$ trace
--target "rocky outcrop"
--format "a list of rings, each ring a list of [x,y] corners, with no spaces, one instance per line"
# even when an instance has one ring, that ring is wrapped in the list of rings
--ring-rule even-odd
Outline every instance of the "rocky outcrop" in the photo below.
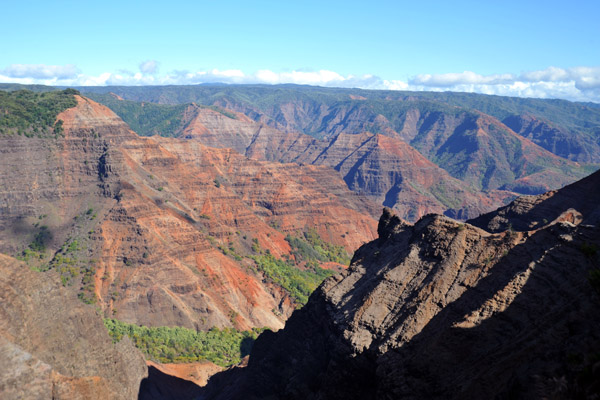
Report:
[[[6,399],[38,398],[43,399],[131,399],[137,396],[141,380],[148,374],[143,357],[127,338],[113,345],[99,316],[92,306],[84,305],[73,292],[62,287],[56,274],[35,272],[29,269],[24,263],[0,254],[0,362],[3,367],[0,373],[0,398]]]
[[[597,358],[600,353],[600,333],[599,290],[597,276],[600,270],[600,227],[596,224],[600,201],[595,185],[600,172],[586,180],[530,203],[539,206],[545,204],[556,215],[579,215],[575,218],[558,218],[551,223],[521,231],[508,230],[494,233],[438,215],[427,215],[413,225],[407,224],[385,209],[378,228],[379,239],[359,248],[348,271],[325,281],[311,297],[307,305],[293,314],[282,331],[262,334],[255,344],[248,367],[217,375],[210,380],[205,398],[367,399],[426,398],[583,398],[600,394]],[[575,189],[587,191],[586,199],[574,195]],[[555,197],[555,203],[545,203]]]

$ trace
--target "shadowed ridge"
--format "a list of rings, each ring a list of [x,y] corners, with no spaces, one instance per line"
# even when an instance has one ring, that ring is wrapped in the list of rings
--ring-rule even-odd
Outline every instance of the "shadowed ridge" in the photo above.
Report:
[[[598,208],[600,201],[600,170],[586,177],[557,191],[552,191],[536,196],[524,196],[517,199],[508,205],[497,210],[468,221],[471,224],[492,232],[499,232],[509,229],[520,231],[535,229],[554,221],[570,209],[574,209],[580,214],[581,222],[588,224],[597,224],[600,220],[600,212]],[[567,221],[570,215],[565,215]],[[573,215],[570,219],[575,222]]]
[[[596,359],[600,353],[600,335],[596,328],[600,322],[598,294],[588,280],[588,272],[600,266],[598,257],[589,258],[581,250],[584,243],[600,246],[598,227],[575,227],[567,223],[559,223],[535,233],[527,240],[517,245],[503,255],[487,276],[442,310],[415,336],[403,347],[390,349],[380,358],[378,372],[379,388],[378,398],[403,398],[407,397],[471,399],[488,398],[583,398],[600,393],[600,376]],[[587,375],[582,371],[593,366],[595,373]]]
[[[295,312],[280,332],[263,334],[257,340],[247,368],[234,370],[213,377],[204,392],[207,399],[271,398],[276,399],[354,399],[437,398],[442,399],[587,397],[600,393],[597,360],[600,350],[598,293],[588,278],[591,271],[600,271],[600,230],[595,225],[558,221],[531,232],[507,231],[495,234],[436,215],[425,216],[414,225],[406,224],[385,209],[378,228],[380,238],[361,247],[356,253],[348,271],[326,280],[314,293],[306,306]],[[580,197],[570,201],[569,208],[583,210],[584,219],[596,214],[600,206]],[[595,178],[581,182],[581,190],[595,182]],[[565,209],[553,210],[560,216]]]
[[[192,382],[181,378],[166,374],[153,366],[149,366],[148,371],[148,377],[144,378],[141,383],[138,396],[138,400],[168,400],[193,399],[199,396],[201,388]]]

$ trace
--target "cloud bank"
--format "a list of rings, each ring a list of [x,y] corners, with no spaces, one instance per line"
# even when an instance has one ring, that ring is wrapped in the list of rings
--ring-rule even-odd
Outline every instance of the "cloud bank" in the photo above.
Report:
[[[74,65],[70,64],[63,66],[36,64],[12,64],[5,69],[0,71],[0,77],[4,76],[9,79],[22,79],[45,80],[52,79],[63,80],[76,79],[80,72]]]
[[[386,80],[374,75],[342,75],[330,70],[278,72],[267,70],[260,70],[249,74],[237,69],[223,70],[216,69],[196,71],[177,70],[159,74],[159,63],[153,59],[139,63],[139,73],[123,70],[115,72],[106,72],[95,76],[82,73],[76,66],[70,64],[66,66],[13,64],[0,71],[0,82],[70,86],[139,85],[180,85],[210,83],[251,84],[278,84],[287,83],[337,87],[372,89],[425,91],[453,91],[524,97],[558,98],[576,101],[590,101],[600,103],[600,67],[585,67],[564,68],[550,67],[543,70],[523,72],[519,74],[508,73],[483,75],[470,71],[440,74],[420,74],[405,80]]]

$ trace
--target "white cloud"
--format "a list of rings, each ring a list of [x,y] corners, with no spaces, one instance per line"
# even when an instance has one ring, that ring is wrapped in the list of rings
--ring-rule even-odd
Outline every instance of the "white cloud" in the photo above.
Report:
[[[568,70],[575,81],[578,88],[582,90],[589,89],[600,89],[600,67],[578,67]]]
[[[177,70],[158,74],[158,62],[151,60],[140,63],[140,72],[135,73],[127,70],[118,70],[114,72],[105,72],[95,76],[81,73],[74,65],[56,66],[14,64],[0,71],[0,82],[65,86],[128,85],[177,85],[210,83],[251,84],[276,84],[289,83],[336,87],[420,91],[454,91],[525,97],[560,98],[577,101],[589,101],[600,102],[600,67],[588,67],[584,66],[565,69],[552,67],[536,71],[529,71],[518,74],[509,73],[484,75],[469,71],[458,73],[432,74],[421,74],[405,80],[386,80],[374,75],[345,75],[329,70],[300,70],[277,72],[265,69],[248,74],[238,69],[221,70],[217,69],[195,71]]]
[[[450,73],[433,75],[427,74],[418,75],[408,81],[412,85],[419,85],[437,87],[451,87],[460,84],[501,84],[513,81],[516,78],[511,74],[480,75],[470,71],[466,71],[461,73]]]
[[[158,72],[159,63],[155,60],[148,60],[141,63],[140,62],[139,68],[140,72],[144,74],[154,74]]]
[[[552,81],[561,81],[565,80],[569,78],[569,73],[565,69],[554,67],[549,67],[544,70],[534,71],[525,72],[520,75],[519,79],[526,82]]]
[[[442,91],[447,90],[524,97],[559,98],[577,101],[589,101],[600,102],[600,67],[577,67],[564,69],[555,67],[549,67],[543,70],[524,72],[518,75],[506,74],[480,75],[470,71],[466,71],[462,73],[455,73],[431,75],[418,75],[408,80],[408,90],[423,90]]]
[[[80,71],[73,65],[69,64],[63,66],[36,64],[12,64],[0,72],[0,73],[10,78],[51,79],[55,78],[58,79],[68,79],[75,78]]]

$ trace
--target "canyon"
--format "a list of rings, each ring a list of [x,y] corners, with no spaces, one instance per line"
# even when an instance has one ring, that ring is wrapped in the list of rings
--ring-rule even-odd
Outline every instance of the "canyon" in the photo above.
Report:
[[[62,112],[56,119],[63,121],[64,136],[57,139],[11,135],[2,137],[1,183],[2,213],[0,224],[2,235],[1,252],[19,255],[44,228],[49,234],[44,246],[46,251],[27,260],[34,265],[48,264],[51,269],[59,270],[66,284],[81,286],[80,297],[100,306],[106,315],[129,322],[152,326],[173,325],[199,329],[231,326],[241,329],[266,326],[278,329],[297,303],[285,290],[256,270],[251,260],[245,257],[255,250],[279,257],[293,257],[286,235],[296,235],[313,228],[322,239],[350,251],[375,236],[376,207],[348,190],[335,171],[317,166],[300,166],[250,160],[232,150],[209,148],[200,144],[165,138],[140,138],[109,109],[77,95],[77,106]]]
[[[413,222],[428,212],[442,213],[453,218],[468,219],[501,206],[521,194],[539,194],[562,187],[595,171],[600,161],[598,154],[600,113],[597,108],[561,101],[509,98],[459,93],[438,94],[415,92],[378,91],[291,86],[207,86],[197,87],[85,87],[80,89],[111,108],[129,123],[139,127],[141,134],[157,134],[160,128],[169,135],[197,140],[211,147],[233,148],[251,158],[329,166],[340,172],[349,188],[395,210],[403,219]]]
[[[169,88],[111,88],[81,96],[76,90],[0,93],[0,172],[1,357],[14,367],[0,376],[2,397],[127,398],[445,398],[589,396],[598,393],[598,275],[599,171],[580,180],[598,167],[596,111],[581,105],[568,123],[552,102],[490,100],[461,94],[414,94],[285,87],[191,87],[174,92]],[[107,333],[102,318],[144,327],[182,327],[194,332],[240,332],[266,328],[239,367],[202,361],[179,365],[184,356],[144,362],[139,337]],[[27,98],[44,106],[53,95],[62,101],[55,115],[22,123],[7,119]],[[131,125],[152,136],[139,136]]]

